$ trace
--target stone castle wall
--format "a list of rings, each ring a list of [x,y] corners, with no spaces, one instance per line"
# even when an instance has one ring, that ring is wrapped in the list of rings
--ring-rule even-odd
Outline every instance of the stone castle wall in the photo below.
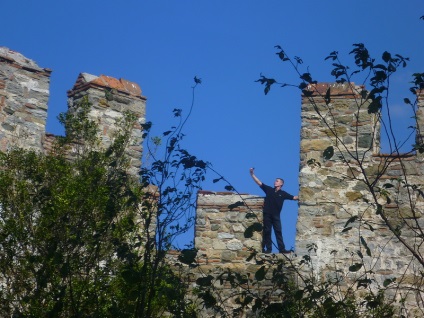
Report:
[[[346,288],[367,271],[369,277],[382,287],[386,279],[396,279],[396,283],[421,289],[424,285],[420,271],[422,267],[403,244],[394,236],[379,214],[370,192],[369,184],[376,190],[378,202],[387,220],[393,228],[399,227],[405,242],[421,256],[424,252],[423,240],[419,232],[424,226],[424,199],[422,192],[411,190],[413,185],[418,189],[424,189],[424,157],[419,154],[380,154],[380,122],[368,111],[367,104],[358,107],[363,87],[351,88],[347,85],[321,83],[310,89],[316,90],[313,96],[314,103],[306,96],[302,97],[299,190],[299,203],[295,255],[290,256],[294,262],[300,261],[303,256],[310,254],[317,278],[322,281],[336,276],[343,279],[342,288]],[[195,240],[195,246],[203,255],[203,261],[212,258],[216,267],[228,267],[230,261],[237,264],[233,268],[245,272],[248,265],[240,266],[241,260],[250,248],[260,251],[261,236],[252,241],[232,232],[237,227],[240,235],[246,225],[245,210],[236,209],[231,211],[227,208],[241,199],[237,195],[199,192],[198,199]],[[407,316],[414,317],[419,293],[399,290],[393,287],[386,292],[398,300],[403,299]],[[424,95],[418,95],[418,125],[424,128]],[[325,160],[323,152],[332,145],[335,155]],[[254,211],[261,218],[261,199],[256,199]],[[352,272],[348,268],[355,264],[361,264],[362,271]],[[325,94],[330,87],[331,103],[325,104]],[[256,267],[250,264],[250,271]],[[417,139],[422,138],[418,132]]]
[[[253,248],[257,251],[261,251],[261,235],[257,232],[253,233],[253,237],[245,238],[245,232],[253,223],[258,222],[262,223],[262,212],[263,198],[244,194],[239,196],[231,192],[219,192],[199,191],[197,199],[196,221],[195,228],[195,247],[199,250],[199,254],[205,255],[205,257],[200,259],[201,263],[213,263],[217,264],[234,263],[244,263]]]
[[[317,250],[313,258],[314,265],[321,278],[331,277],[338,270],[348,283],[349,279],[353,281],[364,274],[364,270],[383,287],[384,280],[396,278],[396,282],[423,289],[423,282],[420,278],[419,271],[422,267],[412,255],[411,251],[390,231],[384,219],[401,234],[401,238],[419,255],[424,254],[423,240],[419,232],[424,226],[424,198],[420,192],[413,189],[424,189],[424,161],[422,156],[414,154],[380,154],[380,123],[376,121],[375,116],[369,113],[366,103],[359,108],[363,87],[357,86],[353,89],[346,84],[329,84],[321,83],[313,87],[315,104],[305,95],[302,99],[302,115],[299,182],[300,188],[296,243],[296,252],[300,255],[306,255],[311,244],[315,244]],[[394,289],[387,292],[399,300],[404,296],[406,307],[415,307],[420,293],[410,292],[402,292]],[[334,155],[329,159],[324,156],[324,152],[329,146],[334,146]],[[355,264],[362,264],[362,270],[357,273],[347,268]],[[327,104],[324,96],[329,88],[331,93],[331,102]],[[419,114],[422,114],[423,96],[419,95]],[[371,187],[376,196],[371,195]]]
[[[0,46],[0,151],[5,151],[13,146],[17,146],[42,152],[50,151],[55,139],[54,135],[46,133],[46,125],[51,69],[41,68],[33,61],[16,52]],[[132,130],[131,143],[126,149],[131,159],[131,165],[130,172],[135,176],[141,163],[142,145],[142,134],[141,125],[145,120],[145,109],[146,99],[142,94],[140,87],[135,83],[102,75],[98,76],[82,73],[78,77],[74,86],[68,93],[68,111],[72,112],[83,97],[87,96],[92,106],[89,116],[99,125],[101,133],[101,146],[106,147],[110,144],[118,125],[125,112],[131,112],[138,119]]]
[[[346,277],[355,278],[353,273],[346,272],[346,267],[359,262],[374,273],[378,283],[382,284],[386,278],[393,278],[413,286],[423,286],[416,271],[422,268],[411,256],[411,252],[397,239],[382,221],[364,178],[380,178],[372,186],[387,190],[384,195],[379,191],[378,203],[392,227],[399,227],[408,243],[420,255],[424,254],[422,238],[417,239],[417,230],[424,228],[424,199],[421,194],[404,184],[415,185],[417,190],[424,187],[424,157],[419,154],[402,155],[380,154],[380,123],[364,108],[359,110],[356,102],[360,99],[362,87],[351,88],[346,85],[320,83],[314,87],[316,104],[312,104],[306,96],[302,98],[302,116],[299,185],[299,208],[295,252],[300,257],[308,253],[313,244],[318,250],[311,256],[319,277],[324,279],[338,270],[345,271]],[[195,246],[199,251],[199,260],[204,273],[221,271],[231,267],[253,275],[258,265],[245,261],[252,250],[261,251],[261,234],[256,232],[247,239],[244,232],[253,222],[261,222],[262,199],[245,194],[219,193],[200,191],[197,198],[197,210],[195,228]],[[6,48],[0,48],[0,151],[5,151],[11,147],[18,146],[41,151],[49,151],[55,137],[45,132],[51,70],[39,66],[23,56]],[[141,125],[145,119],[146,98],[142,96],[140,86],[122,79],[118,80],[104,75],[98,76],[82,73],[68,94],[68,106],[70,112],[85,95],[93,105],[90,115],[101,127],[101,138],[103,146],[109,145],[117,125],[124,112],[131,111],[139,119],[132,132],[132,144],[126,148],[131,158],[131,172],[135,174],[140,164],[142,150]],[[420,96],[417,114],[419,125],[424,132],[424,93]],[[334,156],[325,160],[323,153],[330,145],[336,149]],[[407,304],[416,304],[415,294],[405,295]],[[331,103],[325,103],[324,97],[329,87],[331,91]],[[352,155],[360,159],[362,166],[358,166]],[[323,118],[334,124],[329,127],[324,124]],[[423,137],[422,133],[416,137],[419,142]],[[358,249],[364,259],[359,259]],[[254,213],[258,218],[249,218]]]

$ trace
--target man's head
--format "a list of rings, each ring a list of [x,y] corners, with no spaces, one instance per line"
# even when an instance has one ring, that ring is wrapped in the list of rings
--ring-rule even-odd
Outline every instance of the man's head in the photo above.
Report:
[[[274,187],[280,189],[282,186],[283,188],[284,182],[285,181],[281,178],[276,178],[275,182],[274,183]]]

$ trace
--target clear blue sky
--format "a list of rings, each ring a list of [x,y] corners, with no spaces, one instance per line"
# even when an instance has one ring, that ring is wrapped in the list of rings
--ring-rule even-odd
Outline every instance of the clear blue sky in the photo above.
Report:
[[[331,81],[329,63],[323,60],[332,51],[337,50],[347,58],[353,43],[364,43],[373,55],[380,56],[385,50],[411,58],[410,67],[399,72],[393,80],[392,85],[407,83],[414,72],[424,72],[423,43],[424,21],[419,19],[424,13],[424,0],[401,1],[396,0],[318,1],[313,0],[297,1],[206,0],[154,1],[130,0],[120,2],[108,0],[78,0],[68,1],[46,0],[35,1],[14,0],[1,3],[0,45],[19,52],[36,61],[39,66],[53,69],[47,131],[60,135],[62,131],[56,120],[57,114],[66,110],[66,91],[71,88],[80,72],[124,78],[139,84],[147,98],[147,119],[154,123],[154,130],[158,135],[173,124],[172,108],[189,108],[194,75],[201,78],[203,83],[198,87],[193,115],[186,129],[186,147],[195,155],[209,162],[241,192],[262,195],[262,191],[251,180],[247,169],[254,165],[258,177],[265,183],[271,184],[276,176],[285,178],[285,190],[294,195],[298,193],[300,106],[299,91],[292,89],[274,89],[265,97],[263,87],[254,82],[261,73],[285,82],[299,83],[291,69],[281,63],[275,54],[274,45],[279,44],[291,55],[300,56],[318,81]],[[283,213],[283,232],[287,246],[294,246],[297,203],[286,202]],[[394,95],[393,103],[400,129],[406,130],[408,114],[402,101],[407,92],[403,85],[403,94]],[[204,189],[221,191],[224,184],[205,183]]]

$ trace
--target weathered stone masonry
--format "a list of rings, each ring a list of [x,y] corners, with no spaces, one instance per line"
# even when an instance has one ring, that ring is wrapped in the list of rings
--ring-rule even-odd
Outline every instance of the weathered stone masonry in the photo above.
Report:
[[[49,96],[49,87],[51,70],[46,68],[41,68],[33,61],[16,52],[11,51],[4,47],[0,47],[0,151],[4,151],[15,145],[29,149],[42,149],[42,142],[44,137],[47,114],[47,104]]]
[[[0,150],[5,151],[11,147],[17,146],[44,152],[50,150],[55,137],[45,132],[49,92],[49,87],[51,70],[39,67],[34,61],[28,59],[21,54],[0,46]],[[117,79],[103,75],[99,76],[81,73],[74,86],[68,93],[68,105],[69,111],[73,111],[78,102],[86,95],[93,108],[89,115],[91,119],[98,123],[101,131],[101,146],[106,147],[110,144],[118,125],[116,125],[126,111],[131,112],[139,119],[132,129],[131,144],[126,148],[131,160],[130,172],[136,176],[141,163],[142,145],[142,134],[141,125],[145,120],[145,107],[146,99],[142,94],[140,87],[136,84],[123,79]]]
[[[315,88],[323,97],[329,87],[331,92],[331,102],[328,108],[323,98],[315,94],[316,108],[332,124],[340,140],[338,141],[319,116],[307,97],[303,96],[302,103],[302,117],[299,182],[300,186],[296,246],[296,252],[300,255],[306,255],[309,244],[315,243],[318,249],[313,261],[322,279],[335,274],[335,270],[339,269],[349,276],[348,266],[356,262],[361,262],[356,252],[362,248],[365,266],[376,274],[374,278],[382,285],[385,279],[395,278],[399,282],[422,288],[423,283],[417,270],[421,267],[406,248],[394,236],[376,212],[377,207],[368,203],[373,201],[369,190],[363,180],[365,176],[348,153],[348,151],[362,160],[366,175],[372,182],[376,176],[381,175],[379,182],[374,186],[383,189],[383,185],[388,183],[393,186],[387,189],[390,200],[382,194],[379,198],[379,203],[393,226],[401,226],[402,237],[422,255],[424,248],[417,237],[416,228],[424,226],[422,214],[424,210],[424,198],[416,191],[408,191],[403,182],[423,188],[424,184],[424,161],[422,155],[386,155],[380,153],[380,126],[373,115],[368,114],[366,106],[358,110],[357,101],[361,99],[360,94],[362,87],[356,87],[353,91],[348,85],[319,83]],[[346,162],[341,159],[338,152],[329,160],[324,160],[323,152],[327,147],[339,145]],[[402,296],[406,298],[405,306],[411,308],[417,305],[417,295],[411,292],[404,294],[397,292],[398,301]],[[352,222],[350,231],[342,232],[348,220],[356,215],[373,227],[373,231],[366,225],[360,227],[358,222]],[[421,128],[423,121],[422,115],[424,96],[418,94],[419,102],[418,116]],[[370,249],[372,256],[368,256],[364,247],[360,242],[361,235]],[[416,214],[412,215],[411,203]],[[384,166],[388,166],[387,170],[382,170]],[[341,146],[340,139],[346,147]],[[337,250],[336,257],[332,252]],[[407,220],[403,224],[400,219]],[[329,261],[335,258],[335,263]],[[352,280],[355,275],[351,273]]]
[[[313,261],[321,278],[331,275],[337,267],[343,268],[352,263],[352,253],[358,249],[360,235],[365,239],[372,253],[371,257],[363,253],[366,264],[372,268],[380,284],[387,278],[395,278],[411,285],[422,286],[422,282],[416,272],[418,266],[403,245],[398,242],[369,205],[369,192],[361,180],[364,176],[353,163],[348,167],[337,155],[329,160],[324,160],[323,151],[329,146],[336,145],[335,138],[304,95],[302,101],[302,115],[299,187],[299,206],[296,241],[296,252],[300,257],[308,253],[308,246],[313,243],[317,245],[318,249]],[[393,225],[402,215],[411,227],[402,228],[404,237],[414,240],[414,229],[420,226],[424,229],[424,199],[414,192],[411,197],[416,215],[407,216],[411,211],[406,190],[400,182],[404,181],[424,188],[424,155],[395,156],[379,154],[379,123],[364,109],[358,111],[355,99],[359,97],[360,86],[353,90],[345,85],[320,83],[316,87],[317,91],[323,94],[331,87],[331,114],[337,134],[347,147],[344,151],[352,151],[362,158],[367,175],[372,177],[381,172],[382,163],[390,161],[390,165],[377,186],[381,187],[383,183],[393,183],[393,188],[388,189],[393,200],[380,202]],[[239,196],[233,193],[200,191],[197,198],[197,211],[195,229],[195,246],[199,251],[199,261],[204,272],[217,272],[230,268],[253,274],[257,269],[257,265],[245,261],[252,248],[260,252],[261,236],[258,232],[248,239],[244,238],[244,231],[254,222],[261,221],[262,199],[246,194]],[[54,136],[45,132],[51,70],[39,66],[19,53],[0,47],[0,152],[16,146],[42,151],[50,151]],[[132,111],[139,119],[132,132],[133,142],[127,149],[131,159],[131,172],[135,174],[140,164],[142,150],[141,125],[145,119],[145,106],[146,100],[137,84],[121,79],[82,73],[68,94],[68,105],[71,112],[77,102],[86,95],[93,106],[90,116],[101,126],[101,137],[103,146],[107,146],[110,142],[117,123],[125,111]],[[341,232],[351,216],[360,215],[366,221],[373,225],[374,232],[354,225],[349,232]],[[420,127],[424,131],[424,94],[420,94],[417,114]],[[407,307],[417,305],[414,293],[409,293],[405,298]],[[317,108],[326,116],[330,116],[324,101],[317,100]],[[424,253],[422,246],[412,244],[419,253]],[[337,249],[336,263],[329,263]],[[252,219],[247,217],[248,213],[255,213],[258,218]],[[424,137],[417,135],[417,141]],[[237,204],[243,199],[245,204]],[[406,171],[406,180],[402,171]]]
[[[216,264],[235,263],[239,263],[239,266],[245,265],[245,260],[251,253],[251,247],[260,252],[261,248],[261,235],[256,231],[252,238],[245,239],[244,234],[245,230],[251,225],[256,222],[262,222],[262,211],[263,199],[259,197],[255,197],[245,194],[240,196],[230,192],[217,192],[202,191],[198,192],[195,231],[195,247],[199,250],[199,254],[206,256],[200,259],[201,263]],[[255,213],[259,219],[246,217],[248,213]],[[246,204],[239,204],[242,200]]]
[[[396,226],[400,215],[412,228],[402,227],[402,234],[417,251],[422,255],[424,247],[414,240],[417,234],[412,232],[419,226],[424,229],[424,198],[415,191],[408,200],[407,188],[401,186],[403,180],[422,189],[424,185],[424,159],[422,155],[386,155],[380,153],[380,124],[373,115],[369,114],[366,105],[358,110],[357,100],[363,87],[356,87],[353,91],[348,85],[319,83],[315,87],[315,106],[328,121],[332,123],[339,141],[324,123],[307,97],[302,97],[300,164],[299,182],[300,188],[296,243],[296,254],[300,257],[309,253],[308,248],[314,243],[318,251],[312,254],[312,259],[318,278],[323,280],[334,275],[339,270],[353,280],[357,277],[347,269],[355,262],[361,262],[356,252],[361,248],[366,266],[374,272],[378,284],[382,285],[385,279],[396,278],[397,282],[417,287],[423,286],[423,282],[419,273],[420,265],[416,263],[410,252],[397,240],[376,213],[376,207],[369,204],[372,200],[369,190],[362,180],[364,176],[352,159],[347,166],[339,157],[337,150],[331,160],[324,160],[322,152],[330,146],[336,147],[342,141],[346,148],[341,147],[344,157],[349,159],[348,151],[361,158],[367,175],[371,179],[382,173],[382,167],[389,162],[388,169],[384,172],[376,186],[381,187],[386,183],[391,183],[394,187],[388,189],[392,199],[389,203],[383,195],[379,200],[388,218]],[[242,199],[234,194],[199,192],[198,199],[195,244],[202,254],[204,261],[212,259],[215,267],[229,267],[231,261],[234,269],[247,273],[255,270],[255,265],[247,264],[241,265],[247,249],[251,247],[260,252],[261,236],[251,240],[233,232],[236,227],[241,235],[243,228],[247,228],[244,210],[236,209],[231,211],[228,207]],[[414,317],[417,304],[417,294],[412,292],[404,293],[394,290],[388,290],[389,296],[404,297],[409,317]],[[373,227],[373,232],[365,226],[360,227],[358,222],[352,222],[352,230],[343,232],[347,221],[353,216],[359,216]],[[424,94],[419,95],[418,122],[422,130],[424,126]],[[322,96],[326,94],[329,87],[331,91],[331,103],[328,108]],[[261,217],[261,200],[257,199],[253,205],[255,212]],[[372,255],[368,256],[360,241],[360,235],[367,243]],[[414,206],[415,216],[411,215],[410,201]]]
[[[127,148],[127,153],[131,159],[131,174],[136,175],[139,169],[141,163],[142,149],[142,132],[141,125],[145,120],[145,108],[146,98],[142,96],[140,87],[136,84],[123,79],[118,80],[111,77],[102,75],[98,77],[87,73],[82,73],[79,76],[72,90],[68,91],[68,103],[69,111],[73,111],[76,105],[86,96],[92,105],[92,109],[90,113],[90,117],[97,122],[101,133],[101,144],[105,147],[109,146],[118,126],[118,122],[122,117],[125,112],[130,112],[138,118],[138,122],[134,126],[131,133],[131,143]]]

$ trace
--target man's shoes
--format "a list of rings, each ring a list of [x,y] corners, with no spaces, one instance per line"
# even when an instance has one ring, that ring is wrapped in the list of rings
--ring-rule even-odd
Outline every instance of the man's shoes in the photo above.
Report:
[[[270,254],[271,252],[271,250],[263,250],[262,252],[266,254]]]
[[[292,253],[294,251],[292,250],[282,250],[280,251],[279,252],[279,253],[286,254]]]

